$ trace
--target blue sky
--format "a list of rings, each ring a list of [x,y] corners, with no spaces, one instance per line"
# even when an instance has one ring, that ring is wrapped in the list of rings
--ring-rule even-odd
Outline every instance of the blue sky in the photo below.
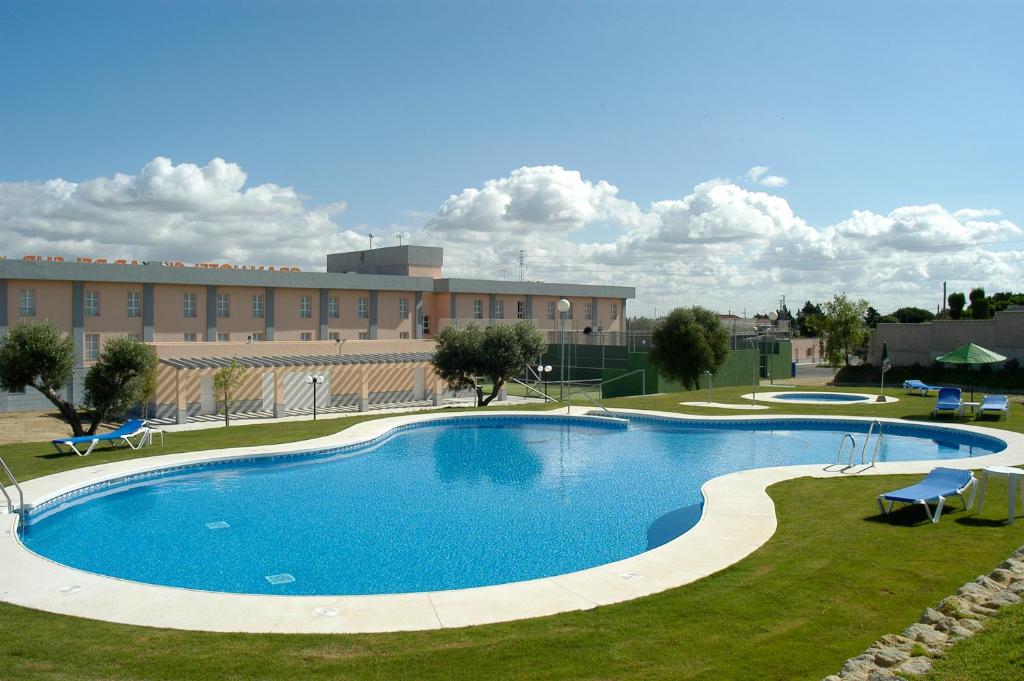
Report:
[[[855,209],[887,214],[898,207],[937,203],[948,209],[998,209],[1003,220],[1024,223],[1021,160],[1024,150],[1021,28],[1024,6],[1010,2],[725,3],[637,2],[396,3],[258,2],[4,2],[0,4],[0,152],[0,182],[73,181],[137,172],[156,155],[201,166],[218,156],[245,169],[249,187],[269,183],[293,188],[308,205],[345,201],[348,210],[332,218],[339,230],[387,229],[395,222],[415,231],[434,217],[447,197],[525,167],[556,165],[617,186],[619,196],[646,210],[654,202],[684,198],[700,183],[717,177],[740,181],[749,167],[762,164],[789,181],[769,192],[784,199],[802,220],[819,227],[841,222]],[[602,217],[569,232],[569,242],[614,239],[622,224]]]

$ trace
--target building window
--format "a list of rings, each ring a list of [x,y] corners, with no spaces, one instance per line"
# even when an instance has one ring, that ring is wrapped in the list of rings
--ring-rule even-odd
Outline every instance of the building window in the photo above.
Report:
[[[584,320],[593,320],[593,307],[591,302],[586,302],[588,303],[584,303]]]
[[[328,339],[334,341],[339,341],[341,340],[340,336],[340,332],[329,332],[328,335]]]
[[[423,334],[430,334],[430,320],[429,316],[425,315],[424,314],[422,323],[423,327]]]
[[[217,332],[217,342],[229,342],[230,338],[229,333]]]
[[[311,318],[311,296],[302,296],[300,300],[300,317],[305,318]]]
[[[85,314],[89,317],[96,317],[100,316],[100,291],[85,291]]]
[[[483,319],[482,306],[482,300],[477,299],[473,301],[473,313],[474,319]]]
[[[264,334],[261,332],[253,332],[249,337],[250,342],[260,342],[264,341]]]
[[[127,294],[127,317],[141,317],[141,293],[136,291],[129,291]]]
[[[25,386],[22,386],[21,388],[14,390],[7,391],[9,395],[22,395],[26,394],[26,390]]]
[[[219,318],[225,318],[230,317],[230,294],[220,294],[219,292],[216,296],[216,316]]]
[[[556,311],[556,302],[549,302],[546,304],[547,314],[547,318],[550,320],[554,320]]]
[[[399,298],[399,318],[404,320],[409,318],[409,303],[408,298]]]
[[[190,333],[184,333],[183,338],[184,342],[197,342],[197,335],[194,331]]]
[[[197,297],[195,293],[184,293],[184,299],[183,316],[187,318],[193,318],[197,317]]]
[[[99,334],[93,333],[85,334],[85,360],[97,360],[100,353],[100,338]]]
[[[610,318],[612,321],[617,320],[618,316],[618,307],[617,303],[611,303],[610,308]]]
[[[300,335],[300,340],[303,341],[312,341],[312,332],[301,332]]]
[[[525,301],[517,301],[517,319],[526,319],[526,306]]]
[[[339,297],[328,297],[328,317],[336,319],[340,317],[339,304]]]
[[[264,295],[258,294],[252,295],[252,318],[264,318],[265,314],[264,299],[265,301]]]
[[[365,297],[358,297],[358,317],[361,319],[368,319],[368,299]]]
[[[409,332],[405,331],[401,331],[400,334],[400,339],[406,340],[410,338],[410,336]]]
[[[360,331],[358,335],[358,339],[361,340],[369,340],[369,332],[365,331]]]
[[[36,298],[35,289],[21,289],[19,299],[19,315],[23,317],[32,317],[36,315]]]
[[[495,318],[500,319],[504,319],[504,300],[495,300]]]

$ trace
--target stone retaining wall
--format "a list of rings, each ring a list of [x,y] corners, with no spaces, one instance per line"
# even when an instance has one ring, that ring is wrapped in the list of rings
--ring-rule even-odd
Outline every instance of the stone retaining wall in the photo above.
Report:
[[[956,594],[945,598],[933,608],[926,608],[919,623],[913,624],[900,634],[887,634],[868,647],[863,654],[847,660],[839,673],[825,677],[824,681],[897,681],[928,673],[932,666],[932,657],[939,655],[947,648],[981,630],[988,619],[1003,607],[1020,603],[1024,595],[1024,546],[990,574],[981,576],[959,588]]]

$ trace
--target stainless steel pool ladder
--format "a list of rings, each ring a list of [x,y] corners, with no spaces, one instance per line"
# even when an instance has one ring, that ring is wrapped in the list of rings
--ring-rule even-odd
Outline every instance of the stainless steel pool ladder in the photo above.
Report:
[[[883,427],[881,422],[877,418],[871,422],[861,452],[861,465],[865,465],[866,461],[866,451],[873,432],[876,425],[878,426],[877,434],[873,451],[870,467],[873,467],[876,463],[882,442],[883,434]]]
[[[882,442],[883,434],[883,428],[880,420],[876,419],[870,423],[861,451],[860,460],[860,466],[873,467],[876,463]],[[837,451],[836,463],[826,467],[826,471],[834,466],[843,466],[843,448],[846,442],[850,441],[850,449],[846,464],[842,471],[854,467],[854,455],[856,451],[856,443],[852,434],[848,432],[842,435]],[[866,451],[877,424],[877,432],[870,464],[867,463]]]
[[[848,440],[850,443],[850,453],[844,469],[852,466],[853,456],[856,449],[856,443],[851,433],[844,433],[841,437],[839,445],[837,449],[836,462],[834,465],[841,466],[843,465],[843,458],[842,454],[844,445]],[[827,466],[826,470],[832,467],[833,466]]]
[[[17,510],[20,516],[23,513],[24,505],[24,497],[22,489],[10,469],[0,456],[0,465],[13,486],[17,490],[19,497],[19,502]],[[0,480],[0,489],[7,502],[8,513],[15,512],[13,501],[4,485],[2,480]]]

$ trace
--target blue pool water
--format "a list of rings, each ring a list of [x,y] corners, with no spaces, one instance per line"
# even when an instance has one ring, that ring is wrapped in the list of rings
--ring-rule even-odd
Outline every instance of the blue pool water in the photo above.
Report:
[[[860,402],[870,400],[870,397],[862,395],[824,392],[795,393],[774,394],[773,399],[783,400],[798,401],[831,402]]]
[[[371,443],[324,452],[189,466],[86,489],[37,507],[30,513],[22,540],[31,549],[54,560],[84,570],[137,581],[215,591],[273,594],[366,594],[441,590],[517,581],[570,572],[632,556],[678,536],[698,521],[702,500],[699,486],[712,477],[746,468],[833,461],[841,432],[856,432],[859,447],[868,422],[772,420],[681,422],[650,417],[634,418],[628,426],[566,418],[519,416],[449,419],[405,427]],[[976,456],[1002,450],[1006,444],[995,438],[935,427],[887,424],[880,459],[886,461]]]

